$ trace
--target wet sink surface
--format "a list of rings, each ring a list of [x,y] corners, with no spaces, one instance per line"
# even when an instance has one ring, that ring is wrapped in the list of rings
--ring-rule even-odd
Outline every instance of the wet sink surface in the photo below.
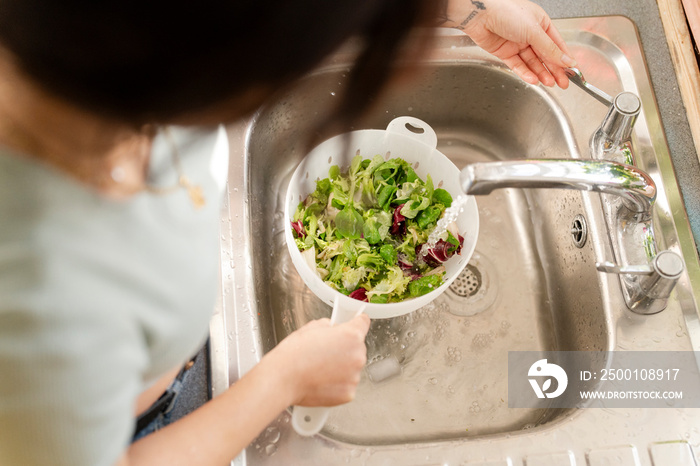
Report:
[[[369,362],[354,401],[333,410],[319,438],[302,439],[293,432],[285,413],[237,461],[243,464],[291,464],[302,450],[312,464],[327,464],[331,457],[364,464],[382,456],[398,455],[396,446],[414,444],[426,449],[426,458],[444,458],[446,441],[452,452],[462,442],[506,440],[513,434],[548,433],[576,421],[586,423],[592,410],[508,409],[508,351],[598,351],[616,349],[652,348],[640,339],[639,319],[655,322],[660,350],[692,349],[687,331],[682,338],[669,338],[665,332],[678,326],[679,319],[692,326],[698,319],[688,277],[679,284],[678,298],[659,316],[635,316],[626,311],[616,278],[595,271],[594,263],[611,255],[598,195],[574,191],[505,189],[477,199],[481,224],[476,251],[463,275],[439,299],[409,315],[373,321],[367,340]],[[347,73],[340,55],[296,89],[246,123],[229,129],[233,155],[229,191],[229,216],[225,216],[222,240],[222,303],[212,325],[212,357],[215,394],[244,373],[285,336],[309,320],[330,315],[330,308],[307,290],[294,268],[284,242],[283,200],[290,175],[305,154],[305,132],[321,120],[340,93]],[[419,66],[419,76],[408,85],[390,89],[353,129],[382,128],[396,116],[411,115],[428,122],[438,134],[438,148],[460,167],[470,162],[524,158],[588,157],[587,141],[607,110],[575,87],[566,91],[529,86],[460,36],[439,38],[434,55]],[[657,172],[668,156],[648,82],[640,57],[629,51],[637,39],[632,24],[622,17],[597,21],[567,20],[558,22],[589,80],[611,93],[629,89],[642,97],[645,112],[635,128],[635,147],[643,159],[638,164],[653,175],[662,193],[657,206],[660,240],[667,247],[682,247],[667,204],[678,196],[674,180]],[[589,226],[585,244],[576,246],[571,230],[576,220]],[[377,372],[388,359],[401,369],[385,374]],[[510,442],[515,455],[530,443]],[[697,264],[684,257],[692,275]],[[265,448],[270,436],[275,438],[273,449]],[[404,459],[394,464],[425,464]]]

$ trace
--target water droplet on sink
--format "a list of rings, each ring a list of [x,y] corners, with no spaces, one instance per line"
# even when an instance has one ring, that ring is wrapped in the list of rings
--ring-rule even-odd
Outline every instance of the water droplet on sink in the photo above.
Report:
[[[455,363],[461,361],[462,357],[462,355],[461,350],[457,347],[448,347],[447,350],[447,357],[448,363]]]
[[[265,448],[265,453],[269,456],[271,456],[275,454],[277,450],[277,445],[273,444],[267,444]]]
[[[440,340],[444,337],[445,333],[445,329],[442,326],[438,325],[439,326],[436,326],[434,334],[436,340]]]
[[[265,439],[272,443],[275,443],[280,440],[281,434],[280,430],[277,427],[271,426],[266,429],[265,434]]]
[[[489,346],[492,342],[492,337],[488,334],[484,333],[480,333],[475,335],[472,341],[472,346],[477,349],[483,349]]]

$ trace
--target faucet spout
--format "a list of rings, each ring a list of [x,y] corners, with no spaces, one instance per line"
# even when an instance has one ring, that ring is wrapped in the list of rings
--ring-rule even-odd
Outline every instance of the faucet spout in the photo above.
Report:
[[[639,220],[650,218],[652,207],[656,197],[656,187],[649,175],[636,167],[609,161],[570,159],[525,159],[469,164],[461,171],[460,180],[463,191],[468,194],[487,194],[495,189],[511,187],[518,188],[557,188],[599,192],[620,196],[626,208],[639,215]]]
[[[649,175],[634,166],[604,160],[558,159],[524,159],[470,164],[460,172],[461,187],[466,194],[477,195],[488,194],[498,188],[557,188],[599,192],[616,196],[622,202],[603,202],[606,223],[612,234],[612,248],[621,265],[608,262],[597,263],[598,270],[619,275],[625,301],[629,309],[640,314],[653,314],[664,309],[669,295],[684,268],[681,256],[670,250],[657,253],[652,224],[652,208],[656,198],[656,187]]]

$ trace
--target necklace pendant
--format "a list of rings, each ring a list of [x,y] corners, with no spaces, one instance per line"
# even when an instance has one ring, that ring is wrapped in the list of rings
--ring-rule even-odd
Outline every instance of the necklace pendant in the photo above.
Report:
[[[184,175],[179,176],[179,185],[185,188],[191,201],[196,209],[202,208],[206,203],[204,195],[202,190],[200,186],[194,184]]]
[[[200,209],[204,206],[206,202],[201,187],[197,186],[189,186],[187,189],[189,197],[193,204],[196,209]]]
[[[165,127],[165,133],[172,148],[172,154],[173,164],[178,176],[176,185],[164,188],[160,187],[146,185],[146,188],[149,192],[162,195],[170,193],[178,189],[184,189],[186,192],[195,209],[201,209],[206,203],[204,193],[201,186],[193,184],[187,176],[183,173],[177,149],[170,133],[169,128]]]

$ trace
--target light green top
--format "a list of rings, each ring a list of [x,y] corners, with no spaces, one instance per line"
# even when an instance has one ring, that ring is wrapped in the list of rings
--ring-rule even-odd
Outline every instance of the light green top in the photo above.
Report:
[[[163,373],[180,365],[195,353],[205,341],[217,291],[219,261],[218,250],[221,199],[227,173],[228,146],[224,129],[206,130],[171,129],[185,175],[203,188],[206,205],[197,211],[183,188],[162,195],[143,192],[126,201],[109,200],[52,168],[0,148],[0,465],[112,465],[128,446],[134,427],[134,404],[139,393]],[[176,185],[178,176],[168,139],[160,132],[154,141],[149,172],[150,184],[165,187]]]

